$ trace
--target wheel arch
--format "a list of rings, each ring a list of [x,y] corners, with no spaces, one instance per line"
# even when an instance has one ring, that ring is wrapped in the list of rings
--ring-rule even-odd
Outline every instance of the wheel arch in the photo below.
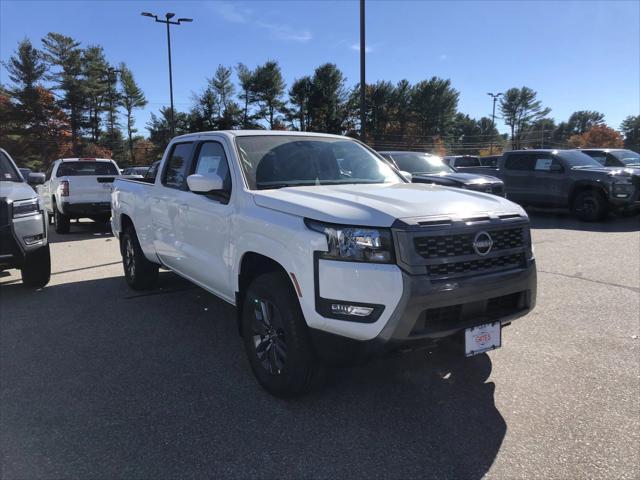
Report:
[[[601,182],[595,181],[583,181],[581,182],[576,182],[573,186],[570,192],[569,197],[569,205],[572,206],[576,196],[581,192],[589,190],[593,190],[598,192],[602,194],[606,200],[607,196],[607,191],[605,187]]]
[[[247,289],[254,279],[263,274],[273,272],[279,272],[288,278],[291,286],[296,293],[299,294],[299,288],[294,282],[287,270],[280,262],[267,255],[254,251],[247,251],[243,253],[239,263],[237,281],[237,291],[235,292],[236,314],[237,325],[240,336],[242,336],[241,320],[242,316],[242,308]]]

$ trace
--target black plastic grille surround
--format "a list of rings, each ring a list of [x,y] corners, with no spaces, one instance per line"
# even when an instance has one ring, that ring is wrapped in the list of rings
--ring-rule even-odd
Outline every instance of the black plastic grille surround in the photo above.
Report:
[[[473,240],[476,233],[467,233],[463,234],[445,235],[417,237],[413,240],[417,251],[423,258],[430,259],[471,255],[475,254],[473,247]],[[517,227],[508,229],[494,230],[487,231],[494,241],[492,251],[511,249],[524,246],[523,227]]]

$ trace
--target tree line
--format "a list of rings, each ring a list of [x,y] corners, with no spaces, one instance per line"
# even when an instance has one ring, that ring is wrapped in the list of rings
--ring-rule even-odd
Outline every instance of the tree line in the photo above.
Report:
[[[48,33],[38,49],[27,38],[19,43],[15,52],[4,65],[11,83],[0,87],[0,144],[23,164],[42,169],[53,159],[68,156],[101,156],[114,158],[120,165],[147,164],[159,157],[171,138],[170,109],[166,106],[153,113],[147,125],[148,136],[141,135],[134,119],[135,111],[146,107],[147,101],[130,68],[124,63],[111,64],[100,45],[83,46],[73,38],[57,33]],[[428,150],[440,154],[476,154],[499,153],[502,149],[530,147],[561,148],[592,145],[640,149],[640,116],[628,116],[618,131],[606,126],[603,113],[586,110],[574,112],[566,121],[556,124],[534,90],[526,87],[508,89],[500,99],[496,120],[508,126],[509,134],[500,134],[490,117],[473,118],[458,110],[459,93],[449,79],[433,77],[412,84],[407,79],[397,82],[381,81],[365,85],[365,141],[375,148]],[[271,129],[321,132],[360,136],[360,84],[349,86],[344,75],[334,63],[319,65],[311,75],[303,76],[287,86],[278,62],[269,60],[252,68],[242,63],[232,66],[219,65],[201,90],[192,94],[191,109],[173,112],[176,134],[219,129]]]

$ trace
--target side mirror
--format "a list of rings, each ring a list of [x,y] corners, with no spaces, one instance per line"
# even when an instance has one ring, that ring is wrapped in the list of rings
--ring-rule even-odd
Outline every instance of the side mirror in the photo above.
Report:
[[[43,173],[29,173],[27,180],[28,185],[40,185],[44,183],[45,181],[45,174]]]
[[[211,192],[223,190],[223,180],[217,173],[210,173],[206,175],[198,174],[192,174],[187,177],[187,184],[190,191],[194,193],[203,194],[207,194]]]
[[[405,179],[409,182],[412,182],[412,174],[408,172],[404,171],[400,171],[400,172]]]
[[[552,164],[549,166],[549,170],[550,172],[559,173],[563,172],[564,170],[562,166],[558,164]]]

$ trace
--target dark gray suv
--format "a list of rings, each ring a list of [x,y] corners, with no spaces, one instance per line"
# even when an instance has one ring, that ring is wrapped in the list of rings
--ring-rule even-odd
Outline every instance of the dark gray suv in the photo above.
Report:
[[[605,167],[589,156],[577,150],[518,150],[504,153],[498,164],[498,176],[503,179],[509,199],[526,206],[559,207],[569,207],[576,216],[587,221],[596,221],[603,220],[609,211],[640,211],[640,171],[633,169]]]

